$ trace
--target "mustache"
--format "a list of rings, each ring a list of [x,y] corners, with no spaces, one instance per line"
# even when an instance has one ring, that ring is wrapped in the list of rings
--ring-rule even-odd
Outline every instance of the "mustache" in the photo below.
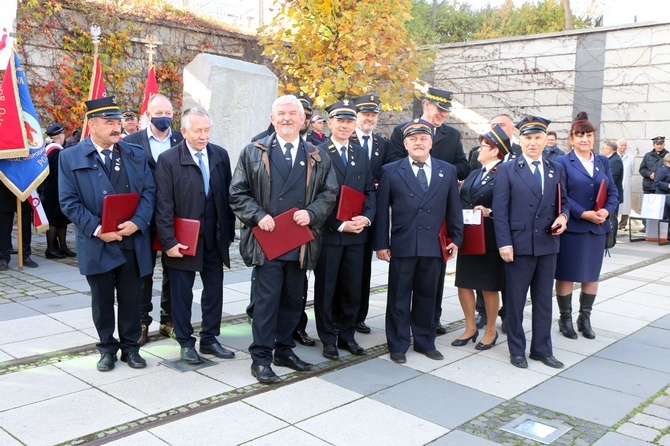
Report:
[[[113,131],[115,132],[111,132],[110,135],[111,136],[120,136],[121,134],[121,132]]]

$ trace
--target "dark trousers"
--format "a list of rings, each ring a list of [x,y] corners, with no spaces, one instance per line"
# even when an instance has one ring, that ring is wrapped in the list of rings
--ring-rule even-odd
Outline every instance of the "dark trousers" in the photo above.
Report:
[[[224,275],[222,258],[218,248],[210,249],[205,248],[203,254],[203,270],[199,272],[203,283],[203,289],[201,297],[202,321],[200,335],[200,345],[209,345],[219,342],[216,338],[220,333],[220,328],[222,316],[223,298],[223,281]],[[175,268],[168,268],[172,299],[173,320],[175,335],[181,347],[194,347],[196,340],[192,335],[194,331],[191,323],[193,294],[192,290],[195,278],[195,271],[180,270]]]
[[[10,252],[12,248],[12,242],[11,237],[13,229],[13,224],[15,212],[0,212],[0,259],[5,259],[8,264],[11,258]],[[22,202],[22,237],[23,257],[31,256],[31,239],[32,209],[28,201]]]
[[[333,322],[339,322],[339,338],[346,341],[353,341],[360,304],[361,276],[364,245],[360,244],[343,246],[323,244],[315,272],[314,304],[318,334],[323,344],[335,344],[337,339]],[[337,320],[333,319],[336,314]]]
[[[445,276],[446,270],[446,262],[442,261],[442,266],[441,264],[435,295],[435,322],[439,323],[441,317],[442,311],[442,304],[444,285]]]
[[[435,348],[435,298],[440,275],[444,264],[441,258],[434,257],[391,257],[388,279],[388,297],[386,315],[386,332],[389,352],[394,353],[404,353],[408,350],[410,343],[410,333],[414,338],[414,350],[424,352]]]
[[[367,317],[369,309],[370,288],[372,265],[372,259],[373,251],[371,237],[370,237],[364,246],[362,270],[361,293],[359,312],[358,311],[357,322],[364,322]]]
[[[93,320],[100,340],[97,347],[101,354],[106,353],[115,354],[120,348],[122,352],[135,352],[140,350],[137,342],[140,336],[139,310],[140,304],[142,280],[139,276],[139,270],[134,251],[122,250],[127,262],[110,271],[99,274],[86,276],[91,289],[91,304]],[[113,335],[115,328],[115,289],[118,306],[118,330],[120,340],[115,339]]]
[[[152,299],[153,295],[153,271],[156,265],[156,251],[152,251],[152,273],[143,278],[142,293],[142,297],[140,311],[140,324],[148,326],[152,323],[153,319],[150,314],[153,309]],[[165,254],[161,252],[161,263],[163,272],[161,290],[161,301],[160,324],[172,321],[172,308],[168,268],[166,267],[164,258]]]
[[[254,297],[252,329],[253,341],[249,349],[254,364],[261,365],[270,365],[273,358],[273,350],[276,357],[286,357],[293,354],[292,350],[295,346],[292,335],[298,323],[303,302],[303,295],[306,271],[300,268],[298,261],[289,261],[276,259],[254,267],[254,279],[252,283],[252,293]]]
[[[508,347],[511,355],[518,356],[525,355],[526,341],[523,325],[523,315],[528,289],[530,288],[532,307],[532,337],[530,349],[530,353],[538,356],[545,357],[552,355],[551,333],[550,333],[552,317],[552,290],[556,265],[556,254],[540,256],[515,256],[514,261],[505,264],[507,299],[507,331]]]

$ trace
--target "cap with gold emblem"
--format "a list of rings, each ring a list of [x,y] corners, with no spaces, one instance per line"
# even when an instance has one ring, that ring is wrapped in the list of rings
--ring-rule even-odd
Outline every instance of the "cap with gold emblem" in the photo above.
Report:
[[[521,135],[541,132],[546,134],[547,128],[551,121],[547,119],[536,116],[530,115],[525,117],[515,125],[519,131]]]
[[[451,111],[452,107],[452,98],[453,94],[451,91],[434,88],[430,87],[425,95],[425,99],[433,103],[442,110],[447,111]]]
[[[491,131],[484,133],[479,136],[479,140],[480,144],[484,139],[495,144],[495,145],[502,153],[507,154],[511,152],[511,145],[509,137],[504,131],[500,125],[497,124],[493,126]]]
[[[307,110],[312,111],[313,107],[312,100],[304,92],[300,91],[300,92],[294,94],[295,97],[299,99],[303,107],[303,109]]]
[[[434,130],[434,126],[429,122],[422,119],[416,119],[409,122],[403,127],[403,137],[406,138],[411,135],[420,133],[424,133],[429,135],[433,138]]]
[[[658,136],[654,138],[652,138],[652,142],[655,144],[663,144],[665,141],[665,136]]]
[[[375,95],[366,95],[361,97],[355,98],[353,101],[357,108],[359,112],[365,112],[380,113],[380,102],[379,98]]]
[[[122,115],[119,106],[115,103],[115,98],[113,96],[90,100],[85,102],[87,110],[86,116],[88,120],[95,117],[100,117],[108,119],[121,119]]]
[[[325,110],[328,114],[329,119],[330,118],[348,119],[355,120],[357,117],[357,109],[351,100],[347,99],[338,102],[327,107]]]

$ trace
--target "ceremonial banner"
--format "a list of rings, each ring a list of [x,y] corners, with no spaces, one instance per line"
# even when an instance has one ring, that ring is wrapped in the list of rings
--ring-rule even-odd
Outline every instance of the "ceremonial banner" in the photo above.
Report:
[[[17,0],[2,0],[2,6],[0,9],[0,69],[4,69],[10,61],[15,40],[13,36],[14,31],[14,23],[16,18],[17,8]]]
[[[16,73],[14,65],[14,59],[10,58],[5,71],[0,89],[0,158],[9,158],[24,157],[28,155],[29,151],[29,147],[27,139],[26,129],[20,107],[20,100],[16,80]]]
[[[20,65],[18,57],[15,51],[13,55],[15,76],[15,81],[20,99],[20,109],[16,111],[21,113],[28,143],[29,152],[27,156],[7,159],[0,159],[0,179],[21,201],[25,201],[37,187],[46,177],[49,171],[42,133],[29,91],[26,77]],[[4,75],[11,74],[9,69]]]
[[[155,72],[155,66],[152,64],[149,70],[146,81],[144,97],[140,113],[140,128],[144,129],[148,126],[150,122],[146,117],[145,113],[148,108],[148,103],[150,98],[154,95],[158,93],[158,89],[156,77]]]
[[[106,97],[107,95],[100,62],[98,58],[96,57],[93,64],[93,69],[88,98],[87,100],[98,99]],[[81,141],[88,136],[88,124],[87,119],[85,116],[82,130]]]
[[[31,193],[29,202],[33,210],[34,218],[33,220],[34,224],[34,229],[35,233],[40,233],[45,231],[49,229],[49,223],[40,198],[39,197],[38,193],[35,191]]]

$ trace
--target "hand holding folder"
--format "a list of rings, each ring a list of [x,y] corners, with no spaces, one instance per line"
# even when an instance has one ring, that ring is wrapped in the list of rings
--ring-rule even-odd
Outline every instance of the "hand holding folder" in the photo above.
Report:
[[[464,217],[463,236],[463,241],[458,254],[471,255],[481,255],[486,252],[485,233],[484,225],[482,219],[482,214],[481,210],[474,211],[472,210],[463,210]]]
[[[293,208],[273,218],[275,225],[273,231],[264,231],[257,226],[252,229],[253,233],[260,245],[268,260],[270,261],[314,239],[309,226],[300,226],[293,220],[293,216],[299,209]]]
[[[596,202],[593,210],[597,212],[601,209],[603,209],[606,203],[607,199],[607,188],[605,179],[602,179],[600,185],[596,199]]]
[[[439,242],[441,250],[443,260],[445,263],[448,261],[449,257],[452,253],[452,249],[447,249],[447,246],[451,244],[452,242],[451,238],[447,236],[447,228],[446,223],[447,222],[443,221],[439,233]]]
[[[174,219],[174,234],[179,244],[187,246],[187,249],[180,249],[180,253],[185,256],[196,256],[200,227],[200,221],[196,220],[176,217]],[[153,242],[152,250],[157,251],[164,251],[157,235]]]
[[[361,215],[363,212],[366,196],[366,195],[350,187],[343,185],[341,189],[336,219],[340,221],[347,221],[352,220],[353,217]]]
[[[105,196],[103,200],[103,204],[100,233],[117,232],[118,225],[131,219],[134,214],[138,204],[140,196],[139,193],[134,192],[132,193],[114,194]]]

